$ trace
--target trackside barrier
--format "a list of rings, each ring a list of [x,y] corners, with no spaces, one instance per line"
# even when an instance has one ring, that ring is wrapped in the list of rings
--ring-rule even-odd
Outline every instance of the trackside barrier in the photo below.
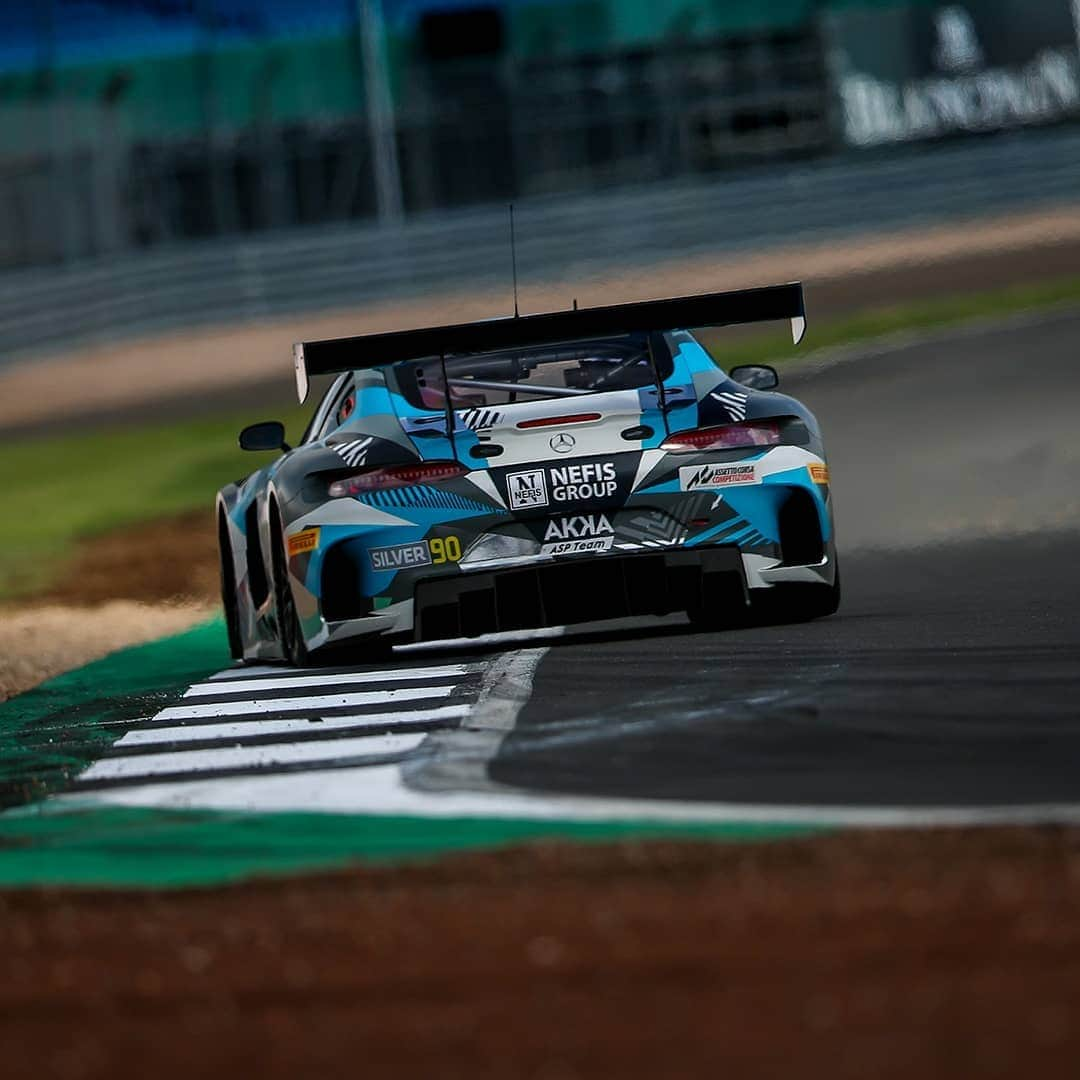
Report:
[[[535,199],[518,204],[518,258],[525,305],[530,283],[567,281],[569,304],[574,279],[612,271],[641,270],[682,256],[728,258],[738,252],[872,232],[1077,200],[1080,171],[1080,129],[1063,127],[788,166],[581,196]],[[370,225],[283,231],[250,239],[225,240],[0,275],[0,363],[184,327],[262,319],[426,295],[441,290],[510,288],[506,208],[494,206],[413,218],[392,230]]]

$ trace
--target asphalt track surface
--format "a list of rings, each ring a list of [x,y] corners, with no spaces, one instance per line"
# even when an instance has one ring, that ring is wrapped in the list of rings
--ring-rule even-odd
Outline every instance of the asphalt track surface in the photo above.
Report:
[[[816,412],[826,433],[838,517],[844,601],[838,616],[801,625],[701,634],[677,624],[649,634],[571,635],[553,644],[537,670],[532,697],[488,768],[492,780],[517,787],[569,793],[784,805],[969,806],[1061,803],[1080,800],[1080,354],[1080,314],[973,331],[840,363],[784,383]]]

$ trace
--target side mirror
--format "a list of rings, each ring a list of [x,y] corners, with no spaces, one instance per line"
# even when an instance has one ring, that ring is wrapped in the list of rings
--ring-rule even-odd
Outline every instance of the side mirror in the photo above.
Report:
[[[729,373],[730,378],[736,382],[749,388],[759,390],[770,390],[780,385],[778,375],[773,367],[766,365],[743,365],[732,368]]]
[[[285,432],[284,425],[278,421],[267,421],[247,426],[240,432],[239,439],[240,448],[247,451],[287,451],[291,449],[285,441]]]

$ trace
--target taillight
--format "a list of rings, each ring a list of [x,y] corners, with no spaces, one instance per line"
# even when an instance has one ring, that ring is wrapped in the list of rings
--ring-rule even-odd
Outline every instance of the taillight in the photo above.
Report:
[[[783,440],[781,422],[773,420],[759,420],[681,432],[671,436],[661,444],[661,449],[677,452],[732,449],[754,446],[768,446],[779,445]]]
[[[564,426],[597,421],[603,418],[601,413],[584,413],[546,417],[518,422],[515,426],[519,429],[528,429],[552,426]]]
[[[371,491],[410,486],[446,480],[466,474],[469,470],[456,462],[438,461],[411,465],[379,467],[332,482],[329,486],[329,496],[336,498],[352,496]]]

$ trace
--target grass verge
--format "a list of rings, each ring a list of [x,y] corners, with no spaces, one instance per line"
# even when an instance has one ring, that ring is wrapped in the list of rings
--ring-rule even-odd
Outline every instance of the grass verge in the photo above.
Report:
[[[167,424],[45,438],[37,437],[6,444],[0,454],[0,490],[4,491],[9,527],[0,557],[0,600],[20,599],[42,591],[54,581],[80,541],[145,522],[202,508],[210,515],[215,491],[227,481],[246,475],[270,459],[270,455],[244,453],[237,448],[237,432],[254,418],[229,415],[191,419]],[[292,437],[300,435],[307,416],[297,411],[283,418]]]
[[[214,491],[225,482],[253,471],[264,458],[237,450],[235,433],[254,418],[223,415],[136,428],[9,442],[0,454],[0,488],[4,493],[9,528],[0,554],[0,601],[24,598],[44,590],[55,580],[81,540],[156,519],[211,506]],[[1080,275],[981,292],[953,294],[900,305],[878,307],[816,324],[811,316],[808,340],[816,350],[868,341],[900,331],[932,330],[983,318],[1036,310],[1080,299]],[[705,331],[704,339],[723,364],[785,361],[798,355],[785,330],[771,330],[734,339],[723,331]],[[298,436],[307,417],[298,410],[284,417],[292,437]]]

